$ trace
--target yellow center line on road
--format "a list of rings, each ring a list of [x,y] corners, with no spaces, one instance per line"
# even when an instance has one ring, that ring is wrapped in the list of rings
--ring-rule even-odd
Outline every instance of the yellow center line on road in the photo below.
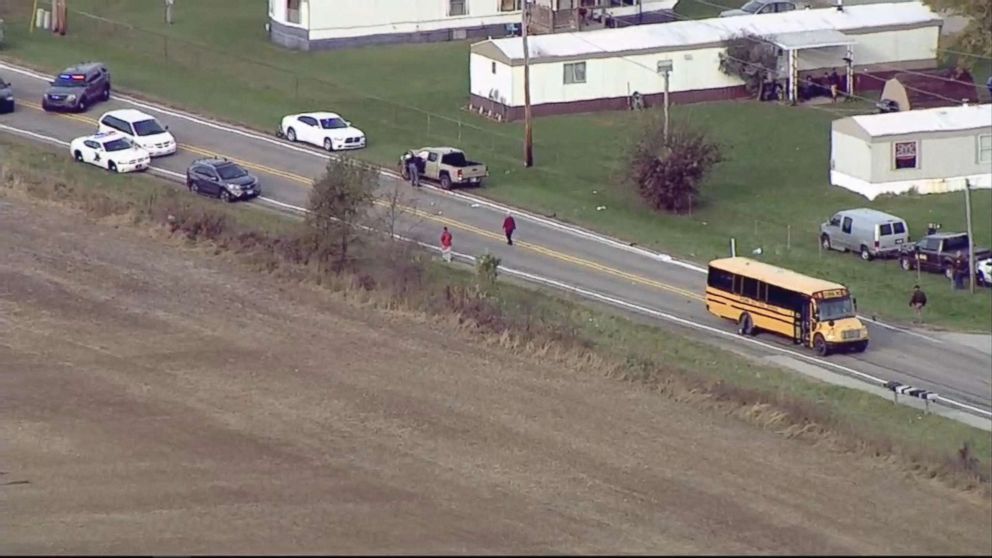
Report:
[[[677,294],[696,301],[705,301],[704,297],[696,292],[671,285],[574,256],[556,251],[540,245],[521,241],[514,244],[520,248],[581,267],[628,280],[634,283]],[[205,148],[187,144],[179,144],[178,148],[192,153],[209,157],[222,157],[253,170],[280,177],[311,187],[314,179],[234,157],[230,157]],[[407,205],[399,204],[395,206],[403,212],[478,235],[484,238],[504,242],[505,236],[462,222],[430,213]],[[77,114],[59,113],[57,116],[97,126],[97,119]],[[23,106],[40,111],[44,110],[37,103],[25,102]],[[374,204],[381,207],[389,207],[391,203],[381,199],[375,199]]]

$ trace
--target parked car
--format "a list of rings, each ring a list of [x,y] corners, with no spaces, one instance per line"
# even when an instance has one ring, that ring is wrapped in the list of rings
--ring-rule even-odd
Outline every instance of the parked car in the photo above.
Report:
[[[261,192],[261,187],[257,178],[249,173],[241,166],[228,160],[211,158],[195,160],[186,171],[186,185],[191,192],[216,197],[226,202],[257,197]]]
[[[14,111],[15,107],[15,102],[12,85],[4,80],[2,76],[0,76],[0,113],[9,113]]]
[[[866,262],[878,257],[896,257],[900,255],[903,246],[909,242],[910,238],[908,226],[904,220],[896,216],[868,208],[860,208],[840,211],[831,217],[829,221],[820,225],[820,239],[822,247],[827,250],[854,251]]]
[[[98,120],[99,131],[117,131],[128,137],[135,143],[148,151],[152,157],[174,154],[177,150],[177,142],[166,126],[162,126],[153,116],[134,109],[123,109],[105,112]]]
[[[976,261],[976,283],[983,286],[992,287],[992,258],[987,258]]]
[[[900,111],[900,107],[897,101],[890,99],[884,99],[884,98],[874,104],[878,110],[878,112],[882,114],[887,113],[898,112]]]
[[[404,179],[409,179],[409,173],[407,167],[407,161],[412,154],[416,154],[421,162],[418,166],[421,178],[438,182],[443,189],[448,190],[454,185],[481,185],[484,178],[488,176],[488,170],[485,164],[469,160],[463,151],[450,147],[425,147],[406,152],[399,160],[400,172]]]
[[[797,9],[797,3],[790,0],[750,0],[739,9],[724,10],[720,13],[720,17],[727,17],[787,12],[792,11]]]
[[[70,142],[70,152],[76,161],[95,165],[108,170],[122,173],[142,170],[146,170],[150,164],[150,156],[147,151],[136,145],[128,138],[115,130],[77,138]]]
[[[967,258],[969,253],[969,239],[967,233],[950,233],[938,232],[924,237],[919,241],[906,247],[901,255],[901,267],[907,271],[916,269],[918,261],[919,270],[936,273],[943,273],[948,279],[953,279],[953,262],[959,252],[961,256]],[[975,246],[974,252],[976,261],[982,260],[992,257],[992,250]]]
[[[68,110],[83,112],[92,104],[98,101],[106,101],[110,99],[111,93],[111,76],[106,66],[98,62],[89,62],[68,68],[57,75],[56,79],[51,82],[42,99],[42,108],[47,111]]]
[[[352,126],[351,122],[344,119],[338,114],[330,112],[313,112],[285,116],[282,120],[277,135],[284,137],[290,141],[307,143],[323,148],[328,151],[360,149],[366,147],[367,141],[364,132]]]

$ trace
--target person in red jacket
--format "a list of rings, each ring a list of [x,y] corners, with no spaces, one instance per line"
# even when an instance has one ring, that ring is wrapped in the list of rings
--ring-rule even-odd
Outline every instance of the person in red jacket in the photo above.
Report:
[[[508,213],[505,218],[503,224],[503,229],[507,240],[507,244],[513,246],[512,236],[514,231],[516,227],[515,221],[512,216],[512,215]]]
[[[442,251],[443,260],[450,263],[451,261],[452,242],[453,238],[451,233],[445,225],[440,239]]]

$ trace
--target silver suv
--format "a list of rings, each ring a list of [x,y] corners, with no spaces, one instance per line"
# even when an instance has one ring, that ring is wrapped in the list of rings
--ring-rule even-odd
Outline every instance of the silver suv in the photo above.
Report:
[[[79,112],[84,112],[92,104],[100,100],[105,101],[110,99],[111,93],[111,76],[105,65],[97,62],[89,62],[68,68],[58,74],[42,98],[42,108],[47,111],[68,110]]]
[[[797,9],[797,3],[791,0],[750,0],[739,9],[726,10],[720,13],[720,17],[727,17],[787,12],[792,11]]]

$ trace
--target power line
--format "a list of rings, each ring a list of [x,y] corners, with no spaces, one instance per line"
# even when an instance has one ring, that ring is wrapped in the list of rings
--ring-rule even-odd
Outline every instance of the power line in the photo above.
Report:
[[[954,54],[982,59],[992,61],[992,56],[983,55],[950,49],[937,47],[937,50]]]
[[[931,96],[950,101],[956,104],[962,103],[964,99],[954,99],[931,91],[927,91],[904,83],[902,83],[903,87],[909,90],[916,91]],[[880,77],[862,70],[861,74],[871,77],[880,81],[884,81]],[[977,89],[976,91],[976,98],[977,96]],[[975,84],[969,84],[973,86]]]

